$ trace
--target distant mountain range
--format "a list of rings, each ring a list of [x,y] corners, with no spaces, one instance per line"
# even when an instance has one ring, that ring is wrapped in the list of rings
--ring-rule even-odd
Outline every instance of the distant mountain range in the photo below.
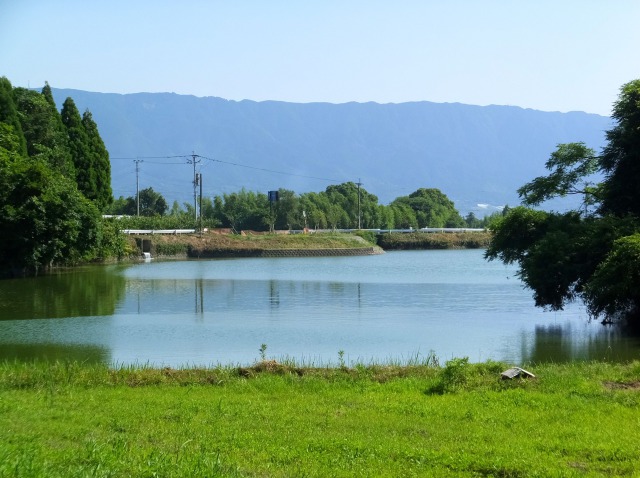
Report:
[[[322,191],[330,184],[358,180],[384,204],[422,187],[439,189],[452,199],[462,214],[472,211],[481,215],[505,204],[518,204],[517,187],[546,172],[543,165],[558,143],[581,141],[598,151],[604,144],[604,132],[611,127],[611,118],[580,112],[546,112],[510,106],[474,106],[461,104],[418,102],[396,104],[354,103],[343,104],[231,101],[215,97],[198,97],[164,93],[112,94],[53,88],[54,97],[59,107],[69,95],[81,112],[88,108],[92,113],[111,156],[113,189],[115,197],[135,195],[136,171],[134,159],[139,158],[139,184],[141,189],[151,186],[169,201],[193,202],[193,165],[188,163],[192,153],[198,155],[195,169],[203,175],[203,193],[209,197],[242,189],[265,192],[283,187],[297,192]]]

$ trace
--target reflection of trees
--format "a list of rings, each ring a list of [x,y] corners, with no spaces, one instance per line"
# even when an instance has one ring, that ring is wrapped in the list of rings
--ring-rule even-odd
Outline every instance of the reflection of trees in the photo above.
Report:
[[[573,354],[571,340],[566,335],[570,336],[570,326],[566,331],[562,326],[554,325],[549,326],[536,326],[530,350],[526,351],[526,341],[523,339],[523,356],[526,362],[566,362],[571,360]]]
[[[116,304],[124,297],[126,278],[111,267],[98,266],[76,269],[71,269],[49,275],[31,278],[9,280],[0,282],[0,319],[21,320],[43,318],[56,318],[112,315],[115,311]]]
[[[16,360],[27,362],[35,360],[42,360],[50,362],[61,361],[76,361],[86,363],[110,363],[110,351],[105,347],[90,345],[56,344],[10,344],[3,343],[0,349],[0,360],[7,360],[11,361]]]
[[[536,326],[532,343],[528,344],[525,336],[522,341],[522,352],[523,362],[566,362],[574,360],[601,360],[624,361],[638,359],[640,354],[639,350],[640,340],[638,336],[630,335],[628,331],[624,332],[621,325],[603,326],[591,333],[575,331],[571,326],[550,325],[552,326]]]
[[[591,339],[587,345],[588,353],[588,358],[594,360],[609,360],[617,362],[636,360],[640,357],[640,341],[637,334],[625,329],[625,326],[617,324],[603,326],[593,341]]]

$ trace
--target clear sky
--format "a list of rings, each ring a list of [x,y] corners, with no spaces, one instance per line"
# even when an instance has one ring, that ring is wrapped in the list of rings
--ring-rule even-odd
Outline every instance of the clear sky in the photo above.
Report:
[[[116,93],[167,92],[234,99],[277,100],[296,102],[393,102],[422,101],[512,105],[549,111],[581,111],[609,115],[621,85],[640,76],[640,0],[414,0],[396,1],[358,0],[183,0],[0,0],[0,76],[6,76],[14,86],[41,87],[46,79],[52,87]]]

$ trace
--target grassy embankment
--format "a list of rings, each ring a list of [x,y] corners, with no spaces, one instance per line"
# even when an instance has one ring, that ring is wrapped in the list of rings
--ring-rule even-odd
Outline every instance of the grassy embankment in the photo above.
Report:
[[[640,364],[579,363],[532,366],[537,379],[502,381],[498,375],[507,365],[495,363],[471,364],[459,358],[439,368],[432,358],[420,363],[406,365],[305,368],[265,361],[248,368],[181,369],[117,368],[69,363],[41,364],[0,363],[0,477],[147,476],[315,476],[636,476],[640,467]]]
[[[445,249],[468,248],[486,248],[490,238],[490,233],[443,233],[385,234],[377,236],[371,233],[364,232],[359,234],[325,233],[303,234],[261,234],[247,235],[206,233],[201,235],[158,235],[142,237],[151,240],[153,245],[152,256],[214,257],[259,255],[264,251],[345,250],[366,249],[374,246],[376,251],[406,249]]]
[[[310,234],[249,234],[245,235],[231,234],[210,233],[187,235],[158,235],[142,237],[146,239],[151,239],[153,245],[152,256],[216,257],[260,255],[263,251],[273,251],[343,250],[369,249],[374,245],[368,242],[358,235],[334,233]]]

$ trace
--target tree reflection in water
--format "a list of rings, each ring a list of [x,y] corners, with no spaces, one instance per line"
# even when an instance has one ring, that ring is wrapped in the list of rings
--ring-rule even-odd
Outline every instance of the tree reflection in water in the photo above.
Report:
[[[71,269],[59,270],[51,274],[37,277],[5,280],[0,283],[0,320],[22,320],[113,315],[117,305],[125,296],[126,278],[118,272],[122,268],[114,267],[97,266]]]
[[[584,324],[585,330],[581,331],[575,330],[576,325],[568,324],[562,325],[536,326],[533,335],[533,342],[524,335],[522,339],[522,352],[523,362],[533,363],[548,362],[562,363],[577,360],[602,360],[619,362],[636,359],[640,341],[640,337],[636,334],[630,336],[630,331],[625,329],[625,325],[619,324],[604,325],[598,324]],[[594,330],[588,330],[591,326],[595,326]]]
[[[42,343],[26,344],[3,343],[0,349],[0,361],[5,360],[11,361],[18,360],[22,362],[39,361],[55,362],[58,361],[76,361],[86,363],[100,363],[107,364],[111,362],[111,355],[109,349],[105,347],[93,345],[89,345]]]

